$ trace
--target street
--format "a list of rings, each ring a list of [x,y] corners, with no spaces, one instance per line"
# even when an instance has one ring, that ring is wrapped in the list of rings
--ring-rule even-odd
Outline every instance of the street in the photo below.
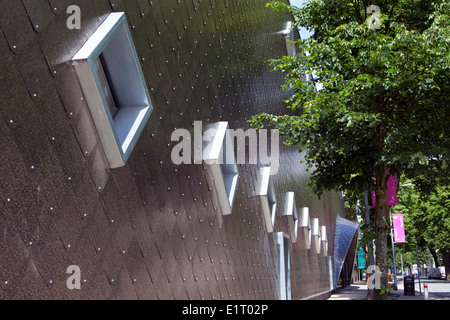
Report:
[[[428,289],[429,295],[431,299],[446,300],[450,300],[450,283],[449,281],[434,279],[421,278],[422,290],[422,294],[424,294],[423,284],[428,284]],[[416,280],[416,285],[418,285],[418,280]]]
[[[390,300],[424,300],[425,298],[424,284],[428,284],[428,300],[450,300],[450,281],[434,279],[422,278],[420,280],[421,295],[419,288],[419,279],[415,279],[415,296],[404,295],[403,277],[399,276],[397,277],[398,283],[398,290],[394,291],[392,296],[389,297]],[[352,284],[350,286],[345,288],[339,289],[328,298],[328,300],[365,300],[367,293],[367,281],[360,281]],[[389,285],[394,285],[393,281]]]

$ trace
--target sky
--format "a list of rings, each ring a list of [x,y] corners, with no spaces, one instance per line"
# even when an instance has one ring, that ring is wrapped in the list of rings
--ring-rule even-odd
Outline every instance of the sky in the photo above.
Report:
[[[312,34],[313,33],[306,30],[307,29],[300,27],[302,28],[299,28],[300,35],[302,39],[305,39],[311,36]],[[300,7],[301,6],[303,2],[308,1],[306,0],[290,0],[290,4],[294,6]]]
[[[309,38],[312,34],[312,32],[310,32],[304,28],[302,27],[299,28],[300,37],[303,39]],[[305,2],[309,0],[289,0],[290,4],[293,6],[301,7],[300,6]],[[319,91],[323,88],[323,85],[320,83],[316,83],[315,85],[318,92]]]

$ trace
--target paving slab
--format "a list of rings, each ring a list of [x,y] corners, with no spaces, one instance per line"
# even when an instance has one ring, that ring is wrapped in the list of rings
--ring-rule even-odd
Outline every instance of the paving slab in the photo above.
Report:
[[[367,281],[358,281],[360,282],[353,283],[348,287],[341,289],[337,289],[336,293],[332,294],[328,300],[367,300]],[[389,296],[389,300],[425,300],[423,289],[421,295],[418,289],[418,284],[416,281],[416,290],[414,296],[404,295],[404,289],[402,280],[398,280],[397,286],[397,290],[392,292],[392,295]],[[431,295],[429,301],[434,299]],[[389,284],[393,284],[393,282]]]

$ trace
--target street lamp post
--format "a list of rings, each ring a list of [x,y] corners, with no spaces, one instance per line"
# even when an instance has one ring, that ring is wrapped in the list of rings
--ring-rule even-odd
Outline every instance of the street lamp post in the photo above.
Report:
[[[401,255],[401,270],[402,280],[404,276],[404,274],[403,261],[402,254]]]
[[[393,234],[391,209],[389,206],[389,212],[391,227],[391,241],[392,245],[393,261],[394,279],[394,289],[396,292],[398,288],[397,283],[397,277],[395,255],[395,251]]]
[[[416,252],[417,270],[418,277],[419,283],[419,290],[421,296],[421,282],[420,277],[419,260],[418,255],[417,242],[415,245]],[[407,184],[400,185],[400,187],[407,187],[415,185],[412,183],[407,183]]]
[[[419,282],[419,290],[421,296],[421,283],[420,276],[419,261],[418,254],[417,243],[415,244],[416,254],[417,267],[417,271]]]

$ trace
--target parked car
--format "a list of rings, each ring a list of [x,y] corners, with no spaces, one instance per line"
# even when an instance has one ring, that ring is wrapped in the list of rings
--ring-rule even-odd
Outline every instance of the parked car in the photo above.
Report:
[[[429,279],[433,278],[440,279],[441,277],[441,273],[439,268],[430,268],[429,274],[428,277]]]

